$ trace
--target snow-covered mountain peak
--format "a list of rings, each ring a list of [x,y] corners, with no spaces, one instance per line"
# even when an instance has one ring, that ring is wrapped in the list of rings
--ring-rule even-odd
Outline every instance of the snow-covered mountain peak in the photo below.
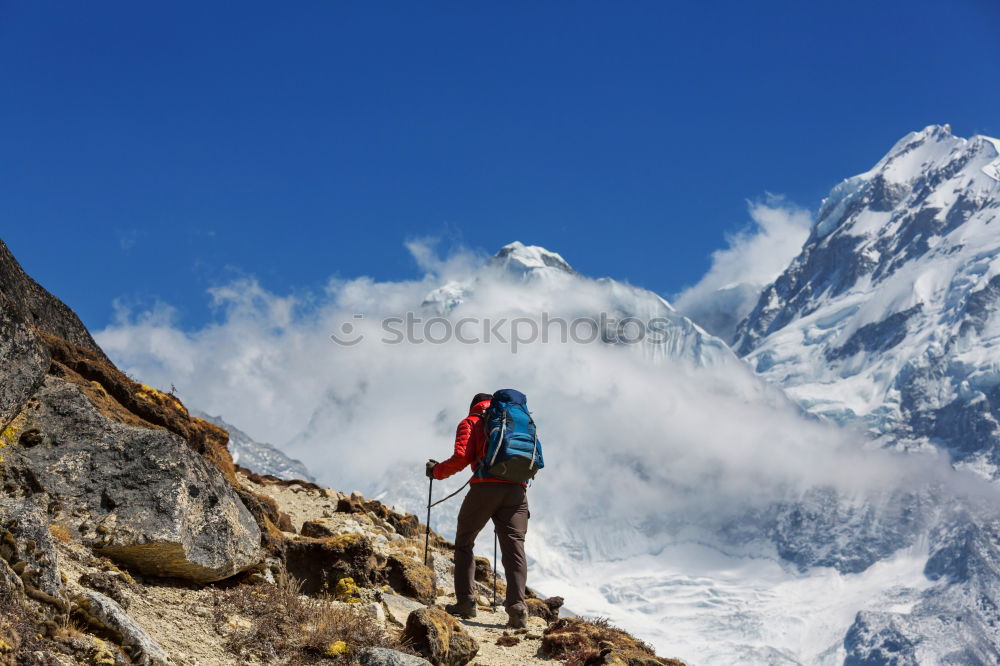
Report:
[[[602,316],[616,322],[633,319],[652,326],[662,327],[666,342],[653,345],[634,345],[656,359],[682,359],[698,365],[732,364],[743,366],[725,343],[679,313],[664,299],[654,292],[609,278],[591,278],[576,272],[561,255],[538,246],[528,246],[516,241],[502,247],[493,257],[472,274],[459,280],[447,281],[430,291],[423,299],[421,307],[440,316],[448,316],[461,307],[462,313],[485,312],[495,314],[504,307],[515,307],[519,316],[557,316],[572,320],[600,321]]]
[[[912,132],[899,141],[871,170],[847,179],[836,186],[822,204],[813,233],[813,238],[822,238],[836,231],[854,235],[875,233],[891,219],[884,214],[925,204],[940,209],[944,208],[950,191],[964,190],[966,200],[980,200],[994,196],[1000,189],[1000,141],[982,135],[967,139],[951,135],[950,126],[932,125],[918,132]]]
[[[1000,141],[982,135],[968,139],[952,136],[949,126],[931,126],[903,137],[873,169],[838,184],[824,203],[811,236],[783,274],[763,291],[753,312],[741,323],[735,346],[766,378],[782,386],[811,411],[841,420],[862,419],[874,433],[919,446],[944,446],[959,463],[973,465],[991,477],[1000,473],[1000,295]]]
[[[935,124],[929,125],[920,130],[910,132],[900,139],[888,152],[879,163],[880,165],[920,148],[942,142],[963,141],[953,135],[951,125],[946,123],[942,125]]]
[[[575,273],[569,263],[558,254],[539,246],[525,245],[519,241],[515,241],[502,247],[491,260],[491,265],[503,268],[517,274],[521,275],[541,269],[552,269],[571,274]]]
[[[932,171],[937,168],[944,168],[950,165],[954,168],[963,169],[966,161],[975,163],[981,172],[994,181],[1000,180],[997,168],[1000,164],[1000,140],[984,135],[975,135],[968,139],[953,136],[950,125],[932,125],[919,132],[914,132],[901,139],[877,166],[887,179],[896,178],[903,182],[913,179],[915,171]],[[978,180],[979,173],[971,173],[972,180]],[[993,184],[987,182],[981,184],[989,188]]]
[[[531,281],[540,280],[565,286],[567,281],[580,276],[561,255],[540,246],[526,245],[519,241],[514,241],[502,247],[485,265],[486,271],[480,271],[476,275],[458,280],[451,280],[431,291],[424,299],[421,305],[441,315],[447,314],[466,301],[483,279],[495,280],[498,276],[512,278],[516,281]]]

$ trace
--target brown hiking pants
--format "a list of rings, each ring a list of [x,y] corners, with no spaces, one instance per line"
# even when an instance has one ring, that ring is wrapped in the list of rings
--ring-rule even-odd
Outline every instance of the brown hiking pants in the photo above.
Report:
[[[459,602],[474,599],[474,585],[475,565],[473,549],[476,538],[488,521],[492,519],[498,537],[506,579],[507,590],[505,608],[525,609],[525,591],[527,575],[524,541],[530,515],[525,487],[516,484],[486,482],[471,484],[458,515],[454,560],[456,596]]]

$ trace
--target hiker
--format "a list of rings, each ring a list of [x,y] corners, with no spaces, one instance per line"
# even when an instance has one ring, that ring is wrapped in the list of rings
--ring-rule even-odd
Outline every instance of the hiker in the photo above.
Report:
[[[529,423],[535,450],[531,454],[531,469],[529,479],[541,466],[541,450],[534,435],[534,425],[527,412],[523,394],[508,389],[494,394],[479,393],[472,400],[468,416],[458,424],[453,455],[445,462],[427,461],[426,473],[429,478],[443,480],[471,465],[474,475],[458,516],[454,554],[456,603],[444,606],[449,613],[464,618],[474,618],[477,613],[474,585],[475,564],[473,549],[476,537],[491,518],[498,538],[507,582],[505,608],[508,615],[508,627],[526,628],[528,613],[525,601],[527,570],[524,541],[530,515],[527,498],[527,481],[506,480],[487,473],[497,469],[486,464],[485,458],[488,447],[486,419],[499,417],[502,422],[504,411],[487,412],[493,402],[495,411],[519,399],[523,422]],[[498,424],[497,429],[503,439],[503,430]]]

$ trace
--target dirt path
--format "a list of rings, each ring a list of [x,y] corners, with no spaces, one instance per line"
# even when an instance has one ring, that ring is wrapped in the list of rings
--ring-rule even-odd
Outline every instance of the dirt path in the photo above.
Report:
[[[480,649],[476,657],[470,664],[474,666],[485,666],[533,664],[547,664],[551,666],[556,663],[539,655],[542,633],[546,627],[546,621],[536,617],[529,617],[527,630],[514,630],[506,627],[508,616],[502,607],[493,612],[488,606],[480,606],[476,619],[460,620],[472,637],[479,643]],[[438,597],[438,604],[455,603],[454,596]],[[514,645],[504,645],[507,641]]]

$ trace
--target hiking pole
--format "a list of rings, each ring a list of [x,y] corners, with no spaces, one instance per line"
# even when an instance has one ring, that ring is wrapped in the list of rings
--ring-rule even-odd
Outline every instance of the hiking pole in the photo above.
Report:
[[[432,500],[433,477],[430,477],[427,511],[426,529],[425,538],[425,546],[424,561],[425,567],[428,563],[430,527],[430,523]]]
[[[497,605],[497,552],[498,536],[496,530],[494,530],[495,539],[494,550],[494,560],[493,567],[494,571],[493,590],[493,602],[492,606],[495,613]]]

